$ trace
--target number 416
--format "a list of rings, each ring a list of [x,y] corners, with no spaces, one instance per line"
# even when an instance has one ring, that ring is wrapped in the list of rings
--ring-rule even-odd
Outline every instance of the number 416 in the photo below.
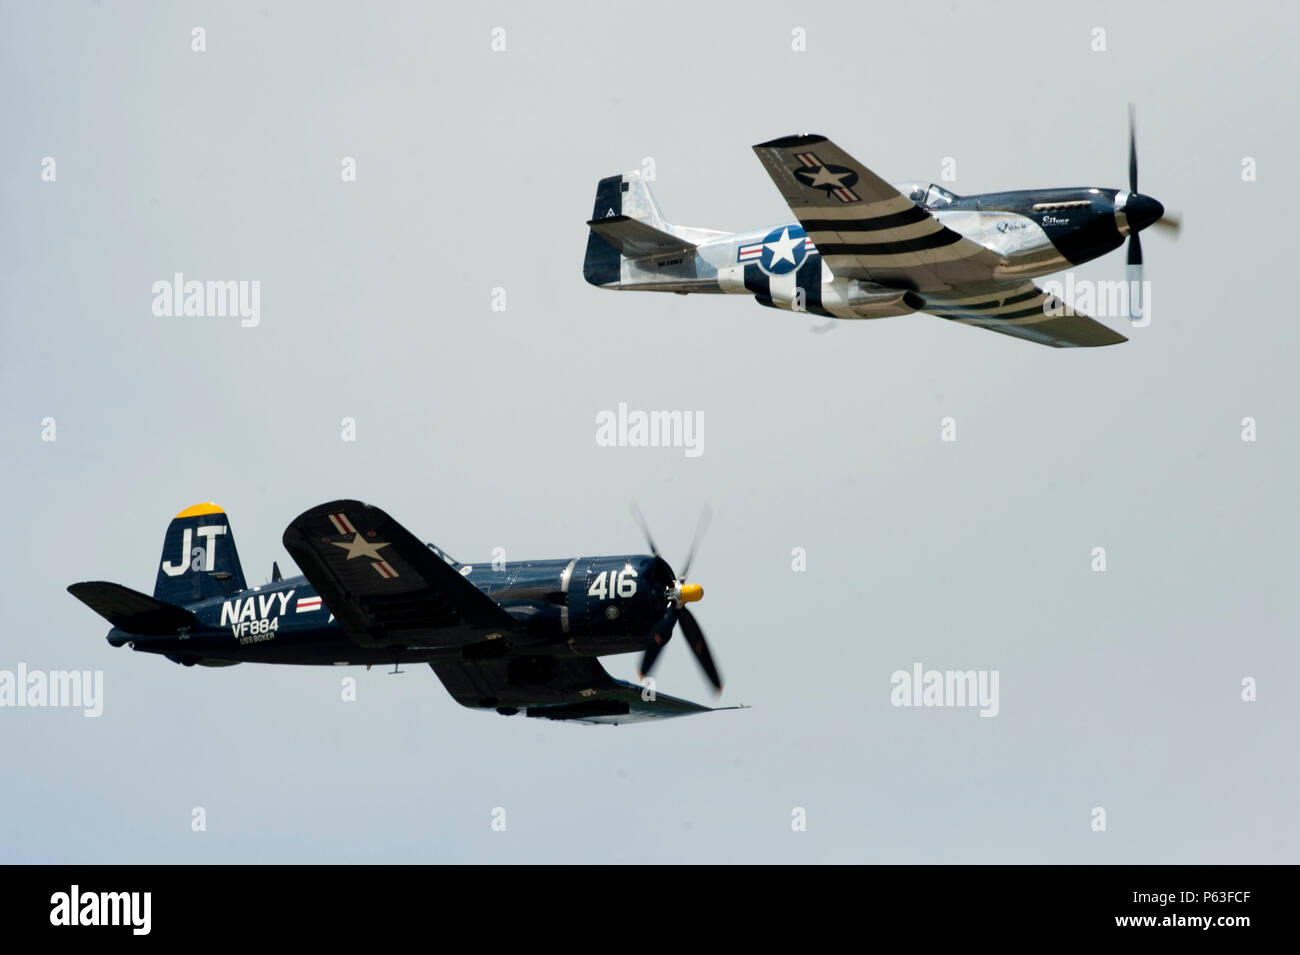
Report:
[[[588,595],[601,600],[617,598],[629,598],[635,595],[637,572],[632,568],[628,567],[621,571],[600,572],[588,589]]]

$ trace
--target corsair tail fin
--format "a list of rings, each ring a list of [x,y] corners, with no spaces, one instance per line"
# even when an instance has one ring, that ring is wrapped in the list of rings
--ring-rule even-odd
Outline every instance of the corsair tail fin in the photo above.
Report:
[[[224,511],[213,503],[202,503],[178,513],[167,529],[153,597],[171,604],[187,604],[212,597],[226,596],[245,589],[246,585],[233,537]]]

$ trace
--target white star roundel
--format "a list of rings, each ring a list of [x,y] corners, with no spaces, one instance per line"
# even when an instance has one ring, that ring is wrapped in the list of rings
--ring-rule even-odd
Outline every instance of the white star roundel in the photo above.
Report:
[[[762,251],[759,259],[761,267],[769,273],[778,275],[790,273],[798,268],[806,256],[808,243],[804,230],[797,225],[779,227],[769,233],[762,242]]]

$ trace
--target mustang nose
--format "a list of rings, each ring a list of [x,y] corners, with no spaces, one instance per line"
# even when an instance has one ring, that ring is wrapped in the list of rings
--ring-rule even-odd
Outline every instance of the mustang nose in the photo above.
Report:
[[[1130,232],[1138,232],[1160,219],[1164,214],[1164,208],[1161,203],[1148,196],[1141,194],[1133,194],[1128,197],[1123,210],[1128,222]]]

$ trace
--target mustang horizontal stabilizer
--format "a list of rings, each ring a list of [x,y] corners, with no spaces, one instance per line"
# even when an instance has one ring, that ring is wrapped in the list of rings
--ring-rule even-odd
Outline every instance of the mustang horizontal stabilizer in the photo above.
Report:
[[[946,226],[822,135],[802,135],[773,140],[753,147],[760,160],[833,274],[924,292],[962,282],[988,278],[993,267],[1000,263],[997,254]]]
[[[546,656],[436,662],[429,664],[456,701],[471,708],[494,708],[508,715],[522,710],[530,717],[598,723],[618,724],[715,711],[711,708],[659,693],[647,693],[644,687],[612,678],[595,658]]]
[[[516,626],[514,619],[445,560],[380,509],[354,500],[341,500],[317,506],[296,518],[285,531],[282,542],[351,639],[363,646],[410,645],[457,646],[481,641]]]
[[[947,293],[931,293],[926,296],[925,310],[940,317],[985,328],[1006,335],[1054,347],[1093,347],[1126,342],[1126,337],[1085,315],[1066,308],[1063,302],[1028,281],[1007,281],[964,286]]]
[[[71,594],[110,622],[115,627],[129,633],[149,636],[173,635],[182,630],[198,626],[197,618],[189,611],[115,583],[96,581],[75,583],[66,588]]]
[[[590,228],[626,257],[633,259],[659,255],[682,254],[692,251],[696,248],[695,244],[633,218],[623,215],[617,215],[609,218],[591,220],[587,223]]]

